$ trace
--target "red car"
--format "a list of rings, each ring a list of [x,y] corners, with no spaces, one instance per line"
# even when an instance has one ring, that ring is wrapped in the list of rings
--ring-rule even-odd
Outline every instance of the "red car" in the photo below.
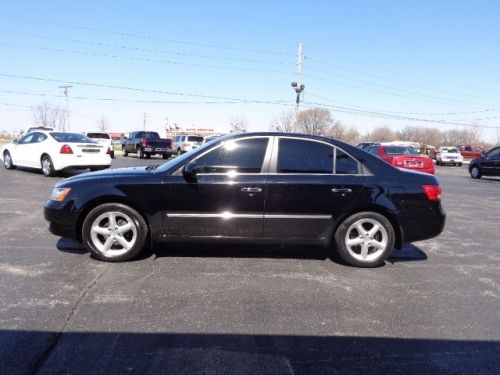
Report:
[[[410,146],[405,146],[378,144],[365,148],[366,151],[374,155],[387,162],[395,167],[409,169],[434,175],[435,173],[435,167],[432,159],[422,156],[420,156],[414,148]]]

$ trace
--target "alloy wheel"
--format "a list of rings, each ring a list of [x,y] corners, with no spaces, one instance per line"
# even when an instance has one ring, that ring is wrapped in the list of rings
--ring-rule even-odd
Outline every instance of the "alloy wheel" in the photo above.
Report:
[[[360,261],[367,262],[372,262],[378,259],[383,254],[387,247],[389,238],[387,231],[383,225],[375,219],[367,218],[362,218],[353,223],[347,230],[345,238],[345,243],[347,250],[352,257]]]
[[[132,249],[136,242],[138,237],[137,226],[130,216],[122,212],[116,211],[112,211],[101,214],[92,223],[90,231],[92,243],[101,254],[106,257],[115,257],[126,253]]]

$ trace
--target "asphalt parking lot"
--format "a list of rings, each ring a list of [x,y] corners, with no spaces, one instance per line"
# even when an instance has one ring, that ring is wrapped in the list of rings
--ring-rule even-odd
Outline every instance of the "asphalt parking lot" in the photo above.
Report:
[[[131,263],[111,264],[95,261],[78,243],[50,235],[41,209],[58,178],[47,178],[37,171],[0,169],[0,374],[129,374],[187,373],[226,374],[393,373],[497,373],[500,366],[500,178],[471,180],[465,167],[437,167],[437,176],[444,190],[443,203],[448,216],[445,231],[438,238],[409,245],[392,256],[385,266],[375,269],[357,269],[334,263],[322,249],[303,247],[275,247],[179,245],[158,249]],[[140,160],[135,157],[117,157],[111,167],[162,163],[162,159]]]

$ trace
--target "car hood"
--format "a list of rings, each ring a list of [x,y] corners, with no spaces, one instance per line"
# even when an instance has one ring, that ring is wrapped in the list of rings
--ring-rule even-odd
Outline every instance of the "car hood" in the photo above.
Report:
[[[89,181],[93,181],[100,180],[100,181],[112,179],[123,178],[142,178],[147,175],[151,175],[151,171],[153,170],[150,165],[149,167],[133,167],[113,169],[109,169],[100,171],[84,173],[64,179],[57,184],[58,187],[68,186],[72,186]]]

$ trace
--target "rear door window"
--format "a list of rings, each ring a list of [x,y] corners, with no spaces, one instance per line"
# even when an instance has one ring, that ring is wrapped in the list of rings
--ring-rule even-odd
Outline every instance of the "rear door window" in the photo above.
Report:
[[[337,148],[336,150],[335,165],[335,174],[359,174],[359,163],[345,152]]]
[[[329,174],[333,173],[333,167],[334,147],[327,144],[309,140],[286,138],[279,138],[277,169],[277,173],[300,173],[323,174]]]

